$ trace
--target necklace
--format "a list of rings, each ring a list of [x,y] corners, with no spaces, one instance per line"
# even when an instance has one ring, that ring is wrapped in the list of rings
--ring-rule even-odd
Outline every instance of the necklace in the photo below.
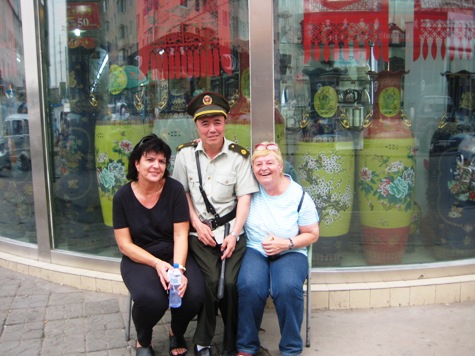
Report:
[[[135,191],[143,198],[147,200],[154,199],[155,199],[157,194],[160,193],[164,186],[165,182],[157,187],[153,192],[149,193],[147,193],[143,192],[138,182],[136,182],[134,191]]]

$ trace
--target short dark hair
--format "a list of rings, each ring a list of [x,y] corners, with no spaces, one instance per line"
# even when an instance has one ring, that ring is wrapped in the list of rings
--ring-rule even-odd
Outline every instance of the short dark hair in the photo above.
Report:
[[[150,152],[159,153],[164,153],[166,160],[166,169],[164,173],[164,177],[170,176],[169,167],[171,156],[172,151],[168,144],[167,144],[155,134],[151,134],[144,137],[136,144],[134,148],[129,157],[128,166],[127,179],[133,181],[138,181],[138,172],[135,166],[135,162],[140,161],[141,157],[145,154]]]

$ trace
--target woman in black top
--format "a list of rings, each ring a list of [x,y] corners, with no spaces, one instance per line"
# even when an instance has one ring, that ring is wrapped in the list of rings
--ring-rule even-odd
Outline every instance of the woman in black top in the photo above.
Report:
[[[173,263],[178,263],[183,274],[179,293],[182,298],[182,307],[171,309],[170,355],[181,355],[187,352],[187,345],[183,336],[189,323],[198,312],[203,302],[204,294],[204,282],[199,268],[188,251],[189,209],[183,185],[169,176],[168,166],[170,162],[171,150],[167,144],[155,135],[150,135],[143,138],[134,148],[129,158],[127,177],[130,182],[120,188],[113,198],[113,222],[115,238],[123,257],[121,263],[122,278],[134,301],[132,316],[137,334],[137,355],[155,355],[151,346],[152,330],[168,309],[168,297],[169,281],[166,270],[172,269]]]

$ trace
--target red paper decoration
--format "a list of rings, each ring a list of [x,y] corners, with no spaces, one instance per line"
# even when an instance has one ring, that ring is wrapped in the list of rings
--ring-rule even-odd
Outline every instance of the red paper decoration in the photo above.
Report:
[[[229,7],[228,0],[213,0],[198,2],[192,7],[183,7],[180,0],[162,0],[160,1],[145,1],[144,7],[140,13],[156,25],[148,28],[148,33],[153,32],[157,40],[153,40],[139,48],[139,55],[141,59],[140,69],[146,74],[150,71],[153,79],[176,79],[190,77],[220,76],[222,68],[228,74],[232,74],[230,44],[230,34]]]
[[[388,4],[387,0],[380,1],[362,0],[346,0],[342,1],[330,0],[305,0],[305,5],[303,23],[304,62],[306,63],[312,58],[317,61],[321,60],[322,55],[325,62],[333,58],[337,60],[341,53],[347,61],[352,47],[354,57],[358,59],[362,50],[367,61],[370,57],[370,44],[374,44],[374,54],[376,58],[382,57],[385,61],[389,61],[389,35]]]
[[[415,7],[414,30],[414,40],[413,61],[419,60],[421,54],[425,61],[430,53],[434,60],[439,52],[444,60],[448,49],[450,61],[458,57],[460,59],[464,58],[469,59],[473,57],[473,41],[475,34],[475,7],[463,6],[457,3],[451,3],[451,7],[443,8],[439,8],[440,2],[431,0],[416,0]]]

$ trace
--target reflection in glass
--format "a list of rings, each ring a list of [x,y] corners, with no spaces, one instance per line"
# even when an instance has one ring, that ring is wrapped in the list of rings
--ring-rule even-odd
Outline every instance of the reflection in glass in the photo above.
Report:
[[[22,29],[20,7],[20,1],[10,1],[0,3],[0,10],[2,21],[0,21],[0,103],[1,107],[0,118],[0,236],[11,238],[17,241],[36,243],[36,229],[33,199],[33,191],[31,169],[29,121],[25,84],[24,53],[22,37]]]
[[[75,2],[58,0],[47,3],[48,47],[49,64],[48,75],[51,133],[51,157],[53,165],[54,248],[114,257],[119,255],[113,236],[112,225],[112,196],[126,182],[127,158],[134,145],[144,136],[153,132],[166,141],[173,148],[172,167],[176,146],[198,137],[191,117],[185,113],[186,105],[193,96],[203,91],[218,91],[235,103],[239,93],[249,93],[248,66],[248,56],[247,5],[232,1],[212,1],[200,2],[167,1]],[[250,120],[241,120],[230,114],[226,135],[244,146],[250,141]]]
[[[450,4],[437,0],[407,2],[398,0],[360,0],[344,1],[308,0],[296,1],[278,0],[276,4],[276,73],[276,93],[285,122],[285,139],[278,142],[287,146],[287,164],[314,199],[320,214],[320,238],[313,250],[313,266],[357,266],[377,264],[406,264],[475,257],[475,204],[472,198],[474,188],[472,143],[475,130],[475,70],[473,56],[475,49],[473,6],[463,2]],[[393,81],[398,72],[402,74],[398,80]]]

